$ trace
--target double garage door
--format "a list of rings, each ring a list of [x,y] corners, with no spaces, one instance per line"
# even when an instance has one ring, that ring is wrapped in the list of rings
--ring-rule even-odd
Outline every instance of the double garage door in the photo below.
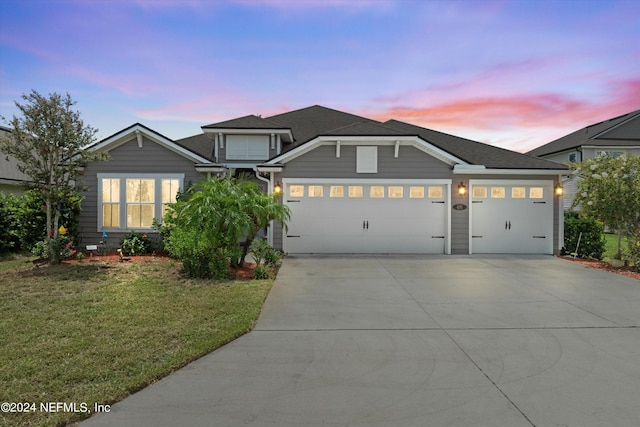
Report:
[[[290,253],[446,253],[447,238],[450,185],[447,181],[386,181],[374,182],[361,180],[339,181],[291,181],[285,182],[283,199],[291,211],[291,219],[284,235],[284,251]]]
[[[451,216],[451,182],[446,180],[395,181],[345,180],[299,180],[289,179],[284,182],[284,203],[291,209],[291,218],[283,238],[283,250],[289,253],[451,253],[451,235],[458,236],[468,232],[468,247],[465,239],[456,238],[457,250],[472,253],[522,253],[553,254],[553,181],[472,180],[469,183],[468,215],[469,219],[469,230],[450,230]]]

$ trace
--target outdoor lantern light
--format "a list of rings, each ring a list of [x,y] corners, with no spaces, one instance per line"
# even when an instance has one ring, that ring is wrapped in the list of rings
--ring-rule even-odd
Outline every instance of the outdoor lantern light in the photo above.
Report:
[[[278,181],[274,187],[273,192],[276,194],[280,194],[282,191],[282,186]]]
[[[460,184],[458,186],[458,194],[462,196],[466,194],[466,187],[461,181]]]
[[[558,183],[555,187],[555,193],[558,197],[559,196],[563,195],[563,189],[562,185]]]

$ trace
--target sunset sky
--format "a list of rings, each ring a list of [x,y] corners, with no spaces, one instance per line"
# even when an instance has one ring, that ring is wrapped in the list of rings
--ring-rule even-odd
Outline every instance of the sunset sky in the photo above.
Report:
[[[266,116],[317,104],[381,120],[393,118],[460,136],[524,152],[590,124],[640,108],[640,0],[421,0],[228,0],[0,0],[0,114],[9,120],[17,111],[13,102],[33,89],[44,95],[54,92],[71,94],[86,123],[99,130],[100,140],[138,121],[173,139],[199,134],[202,125],[252,114]]]

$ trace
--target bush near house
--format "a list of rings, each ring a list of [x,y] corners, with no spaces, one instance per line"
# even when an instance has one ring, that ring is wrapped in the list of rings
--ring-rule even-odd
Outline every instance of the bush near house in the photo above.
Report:
[[[564,243],[563,254],[572,254],[577,250],[577,256],[581,258],[601,259],[605,251],[606,243],[604,233],[604,224],[596,219],[589,217],[581,217],[577,212],[571,211],[565,211],[565,218]],[[578,239],[580,240],[578,247]]]
[[[227,177],[223,179],[213,178],[198,183],[181,195],[175,204],[171,205],[161,228],[165,249],[173,256],[182,261],[185,272],[191,277],[224,279],[228,277],[230,267],[241,267],[252,243],[259,231],[267,226],[271,220],[277,220],[285,227],[290,214],[289,209],[278,202],[276,196],[263,193],[254,182]]]

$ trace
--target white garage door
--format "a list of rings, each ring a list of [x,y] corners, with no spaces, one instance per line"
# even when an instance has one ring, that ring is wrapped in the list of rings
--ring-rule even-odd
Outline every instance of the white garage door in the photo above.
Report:
[[[291,210],[291,217],[288,228],[284,235],[284,250],[288,253],[445,253],[448,244],[447,233],[447,218],[450,184],[442,181],[428,182],[392,182],[348,181],[316,182],[291,180],[285,183],[284,201]]]
[[[527,181],[515,182],[495,181],[472,181],[470,182],[471,194],[470,253],[517,253],[553,254],[553,181]]]

